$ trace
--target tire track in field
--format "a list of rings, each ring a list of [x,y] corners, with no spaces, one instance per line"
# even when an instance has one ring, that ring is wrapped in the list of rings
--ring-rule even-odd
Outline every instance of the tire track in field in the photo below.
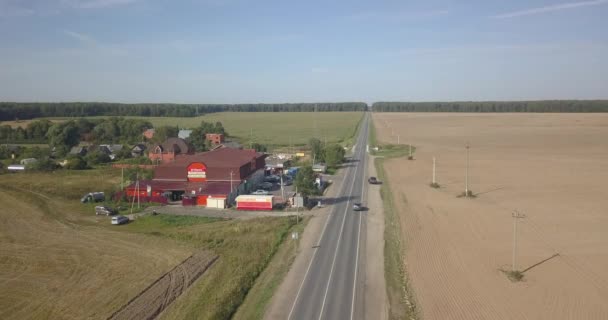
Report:
[[[127,320],[142,319],[154,319],[176,299],[218,259],[218,256],[206,251],[202,251],[192,255],[177,266],[158,279],[140,293],[108,318],[108,319],[115,320],[123,319]]]

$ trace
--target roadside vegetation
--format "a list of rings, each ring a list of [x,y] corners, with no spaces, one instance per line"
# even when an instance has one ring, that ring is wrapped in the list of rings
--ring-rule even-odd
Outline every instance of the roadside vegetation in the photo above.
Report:
[[[384,169],[384,162],[389,158],[401,157],[409,154],[409,148],[405,145],[378,145],[374,124],[372,120],[370,127],[369,140],[370,146],[378,146],[379,150],[370,152],[375,156],[374,161],[377,171],[379,180],[383,182],[381,186],[381,197],[383,201],[383,207],[385,218],[385,227],[384,238],[385,242],[384,255],[385,277],[387,289],[387,294],[389,302],[389,319],[417,319],[418,315],[413,293],[408,281],[407,271],[403,263],[403,256],[405,248],[405,244],[401,242],[401,231],[399,213],[395,211],[394,204],[394,200],[390,191],[390,183],[387,178],[387,175]]]

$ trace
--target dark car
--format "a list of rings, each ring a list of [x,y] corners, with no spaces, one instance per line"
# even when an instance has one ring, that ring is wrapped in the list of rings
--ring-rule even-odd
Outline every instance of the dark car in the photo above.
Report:
[[[372,177],[374,176],[370,177],[369,176],[368,182],[371,184],[378,184],[379,182],[376,177]]]
[[[112,207],[104,206],[97,206],[96,205],[95,210],[96,215],[113,215],[117,213],[117,210],[110,208]]]

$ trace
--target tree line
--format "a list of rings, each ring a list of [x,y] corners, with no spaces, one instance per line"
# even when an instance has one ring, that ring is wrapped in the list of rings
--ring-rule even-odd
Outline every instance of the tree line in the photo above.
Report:
[[[366,103],[358,102],[328,103],[293,103],[271,104],[130,104],[85,102],[63,103],[30,103],[0,102],[0,121],[24,120],[45,117],[78,117],[101,116],[132,116],[155,117],[191,117],[210,113],[231,111],[236,112],[310,112],[317,111],[321,112],[334,111],[364,111],[368,108]]]
[[[372,112],[528,112],[547,113],[551,112],[560,113],[579,112],[583,113],[598,112],[608,112],[608,100],[543,100],[541,101],[494,101],[472,102],[377,102],[372,105]]]

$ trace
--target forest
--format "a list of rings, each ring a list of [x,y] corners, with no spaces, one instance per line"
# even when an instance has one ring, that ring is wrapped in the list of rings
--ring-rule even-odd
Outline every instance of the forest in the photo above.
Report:
[[[76,117],[99,116],[133,116],[156,117],[192,117],[210,113],[230,111],[235,112],[310,112],[317,111],[321,112],[338,111],[364,111],[368,108],[366,103],[358,102],[330,103],[295,103],[273,104],[129,104],[85,102],[63,103],[28,103],[0,102],[0,121],[25,120],[43,117]]]
[[[557,113],[578,112],[608,112],[608,100],[545,100],[541,101],[491,101],[469,102],[377,102],[372,105],[372,111],[377,112],[531,112],[542,113],[553,112]]]

